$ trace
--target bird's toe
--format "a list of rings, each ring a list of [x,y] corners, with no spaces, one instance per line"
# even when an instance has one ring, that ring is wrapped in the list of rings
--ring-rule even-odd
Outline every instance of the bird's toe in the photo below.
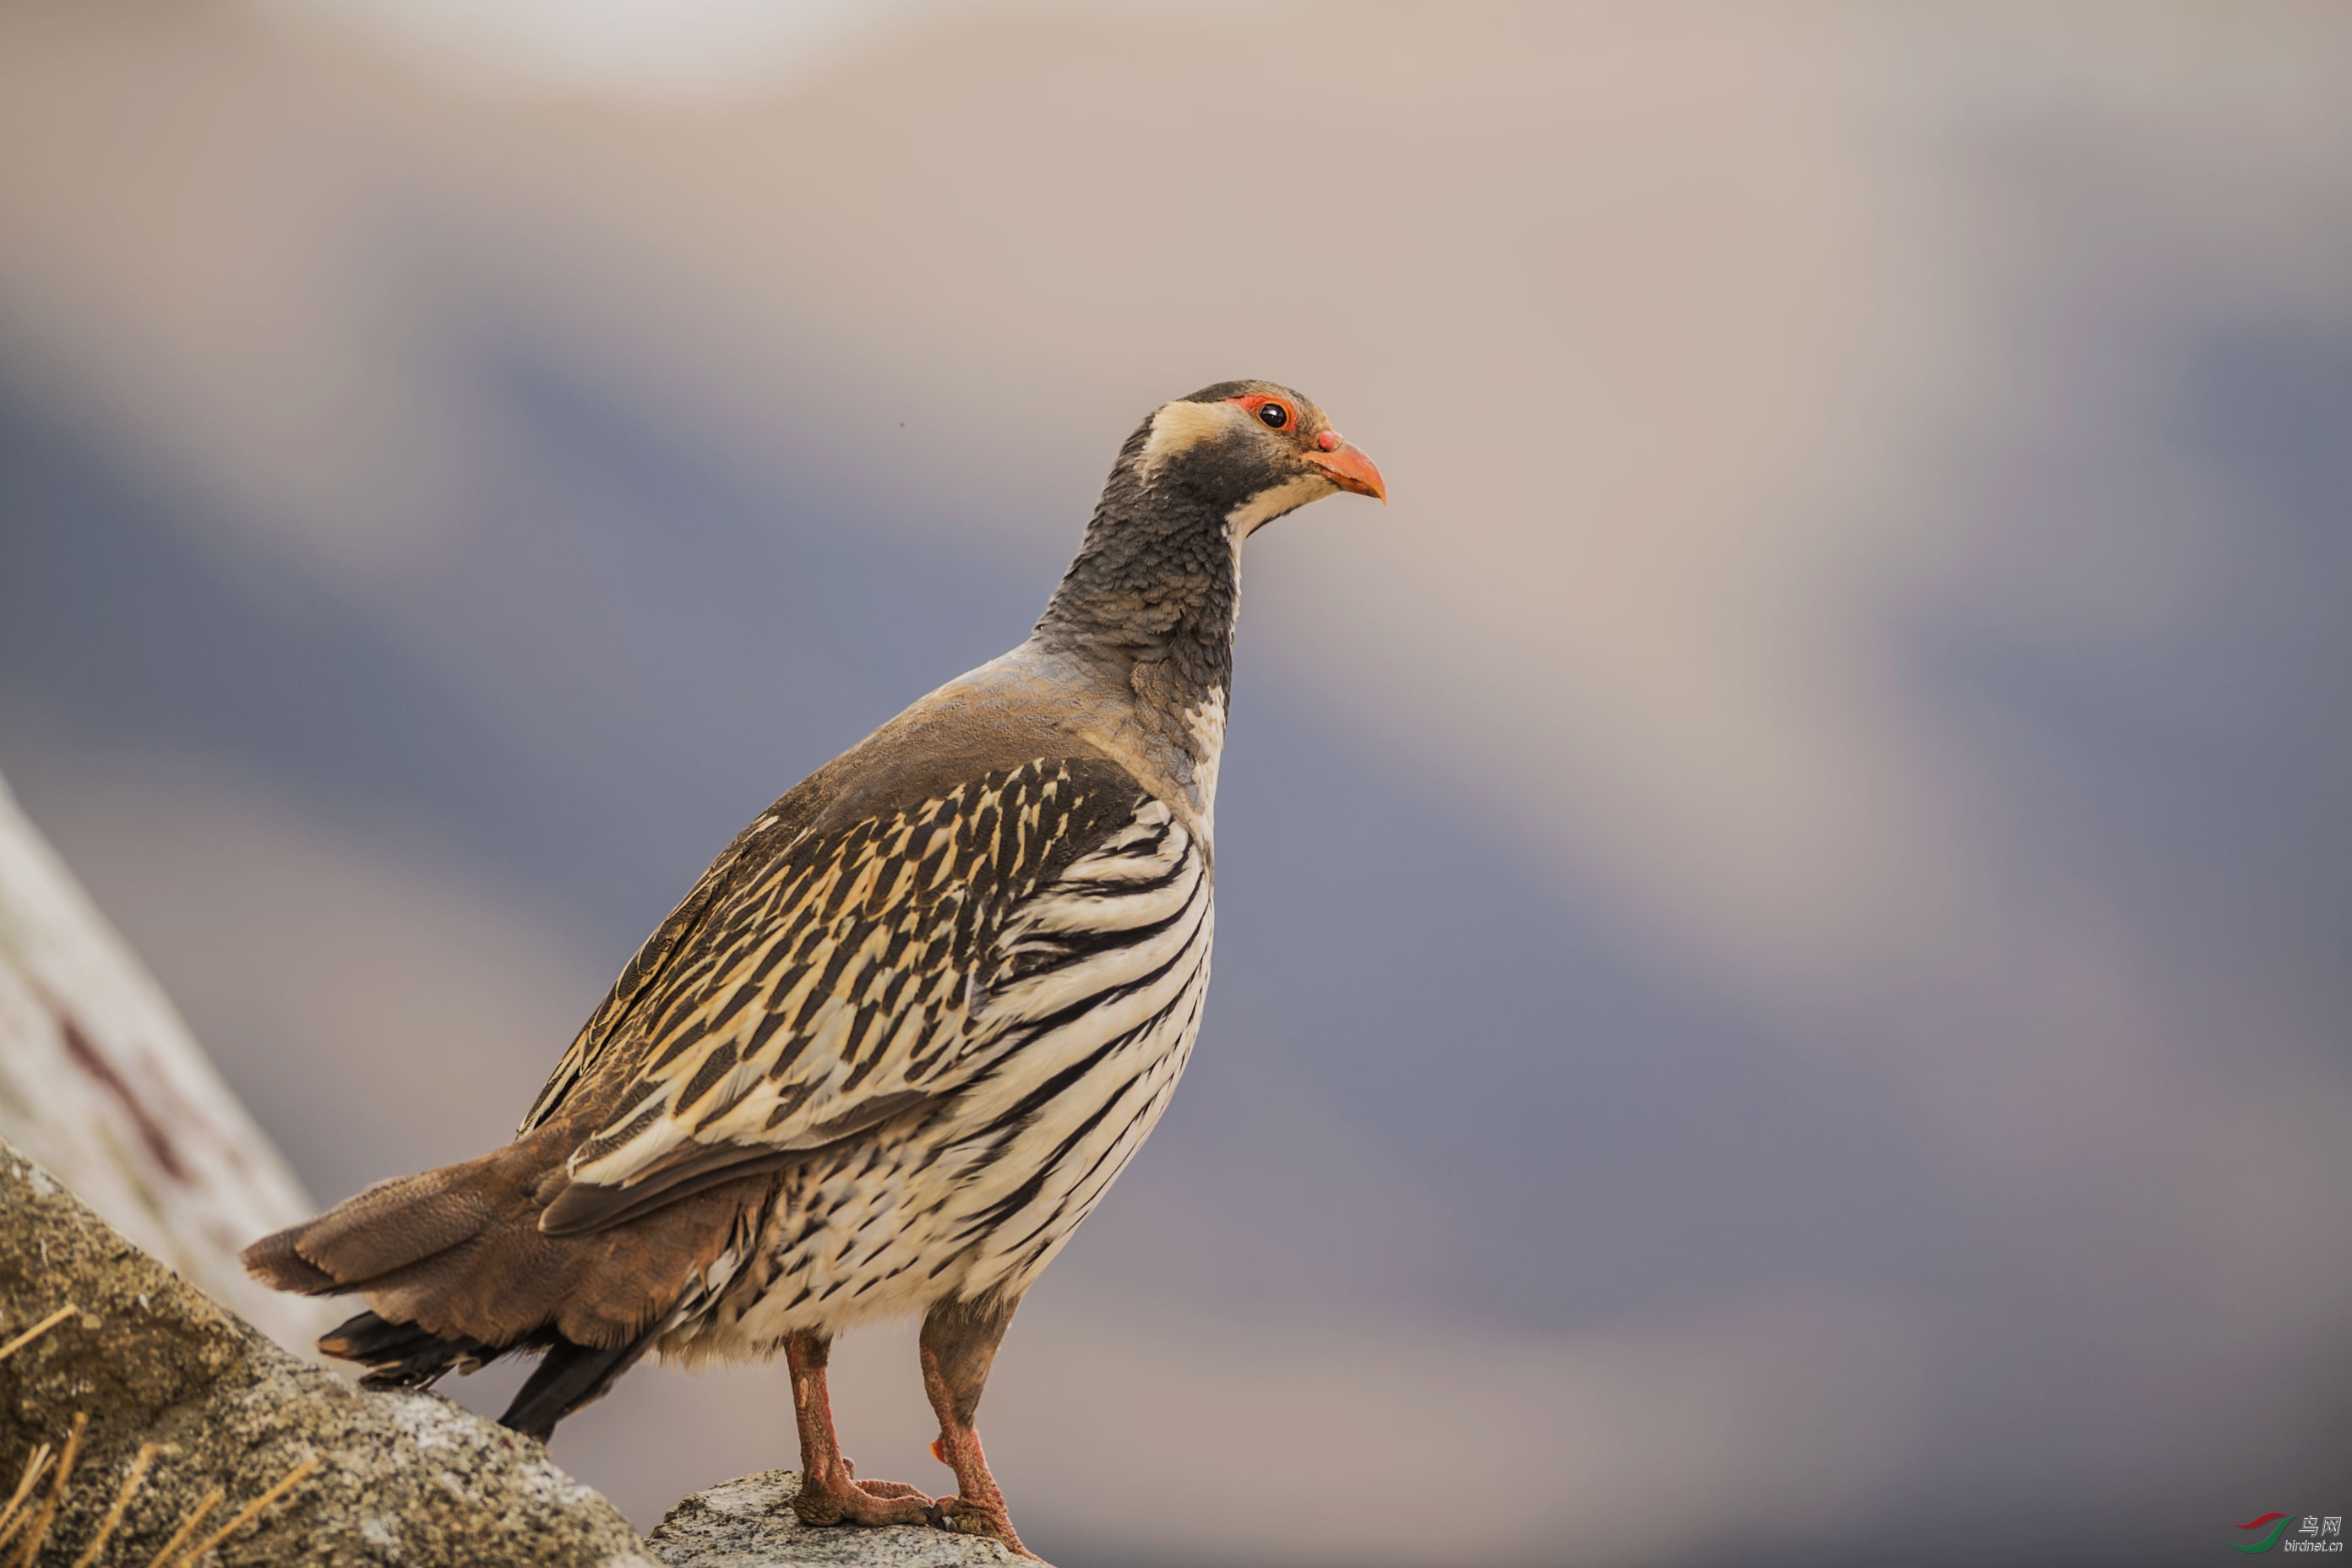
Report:
[[[1024,1557],[1034,1557],[1022,1543],[1010,1521],[1009,1512],[1000,1505],[992,1507],[954,1495],[932,1502],[927,1513],[933,1527],[956,1533],[984,1537],[1000,1542]]]
[[[873,1496],[885,1499],[908,1498],[920,1499],[928,1509],[931,1500],[928,1495],[908,1483],[877,1479],[856,1481],[856,1486]]]
[[[793,1511],[805,1525],[823,1527],[846,1523],[864,1526],[921,1525],[929,1523],[933,1504],[928,1495],[907,1484],[884,1480],[856,1481],[845,1473],[837,1473],[804,1478],[800,1492],[793,1498]]]

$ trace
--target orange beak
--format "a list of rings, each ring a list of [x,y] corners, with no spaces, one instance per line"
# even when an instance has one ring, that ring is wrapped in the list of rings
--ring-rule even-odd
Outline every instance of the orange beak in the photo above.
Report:
[[[1385,503],[1385,483],[1373,461],[1360,449],[1342,441],[1331,451],[1315,450],[1306,454],[1307,459],[1321,468],[1333,483],[1350,492],[1374,497]]]

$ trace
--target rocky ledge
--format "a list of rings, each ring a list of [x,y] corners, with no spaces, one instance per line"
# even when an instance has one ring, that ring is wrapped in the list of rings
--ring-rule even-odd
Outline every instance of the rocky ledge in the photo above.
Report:
[[[814,1528],[803,1524],[791,1507],[802,1481],[798,1471],[775,1470],[729,1481],[686,1499],[673,1509],[645,1542],[648,1552],[669,1568],[966,1568],[970,1565],[1031,1564],[995,1541],[914,1527],[874,1529]]]
[[[373,1394],[290,1354],[122,1237],[42,1168],[0,1140],[0,1562],[231,1568],[378,1564],[411,1568],[948,1568],[1022,1562],[995,1542],[922,1529],[807,1529],[791,1510],[800,1476],[782,1470],[727,1482],[683,1500],[646,1542],[606,1499],[550,1464],[543,1447],[431,1394]]]
[[[428,1394],[373,1394],[291,1355],[124,1239],[45,1171],[0,1142],[0,1500],[19,1493],[16,1519],[0,1518],[7,1562],[126,1563],[282,1565],[529,1563],[537,1568],[656,1568],[626,1519],[602,1496],[553,1467],[541,1447]]]

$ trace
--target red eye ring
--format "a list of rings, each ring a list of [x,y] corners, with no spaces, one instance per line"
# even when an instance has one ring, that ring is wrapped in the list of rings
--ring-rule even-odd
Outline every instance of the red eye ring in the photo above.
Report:
[[[1263,394],[1250,394],[1227,400],[1252,414],[1270,428],[1279,430],[1288,429],[1297,423],[1297,411],[1282,399]]]

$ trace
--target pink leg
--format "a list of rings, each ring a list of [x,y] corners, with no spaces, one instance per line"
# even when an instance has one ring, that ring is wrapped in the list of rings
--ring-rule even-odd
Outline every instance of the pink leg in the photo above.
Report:
[[[818,1527],[845,1522],[866,1525],[921,1524],[929,1519],[930,1499],[909,1485],[887,1481],[856,1481],[852,1462],[840,1452],[830,1407],[827,1383],[830,1341],[814,1334],[794,1333],[786,1340],[786,1354],[791,1375],[803,1466],[803,1485],[793,1505],[803,1522]]]
[[[955,1471],[959,1495],[939,1500],[929,1511],[934,1523],[953,1531],[992,1537],[1024,1556],[1031,1556],[1013,1527],[1003,1493],[992,1476],[973,1421],[995,1352],[1016,1302],[942,1302],[927,1316],[920,1333],[920,1355],[926,1390],[940,1424],[940,1435],[932,1447],[933,1456]]]

